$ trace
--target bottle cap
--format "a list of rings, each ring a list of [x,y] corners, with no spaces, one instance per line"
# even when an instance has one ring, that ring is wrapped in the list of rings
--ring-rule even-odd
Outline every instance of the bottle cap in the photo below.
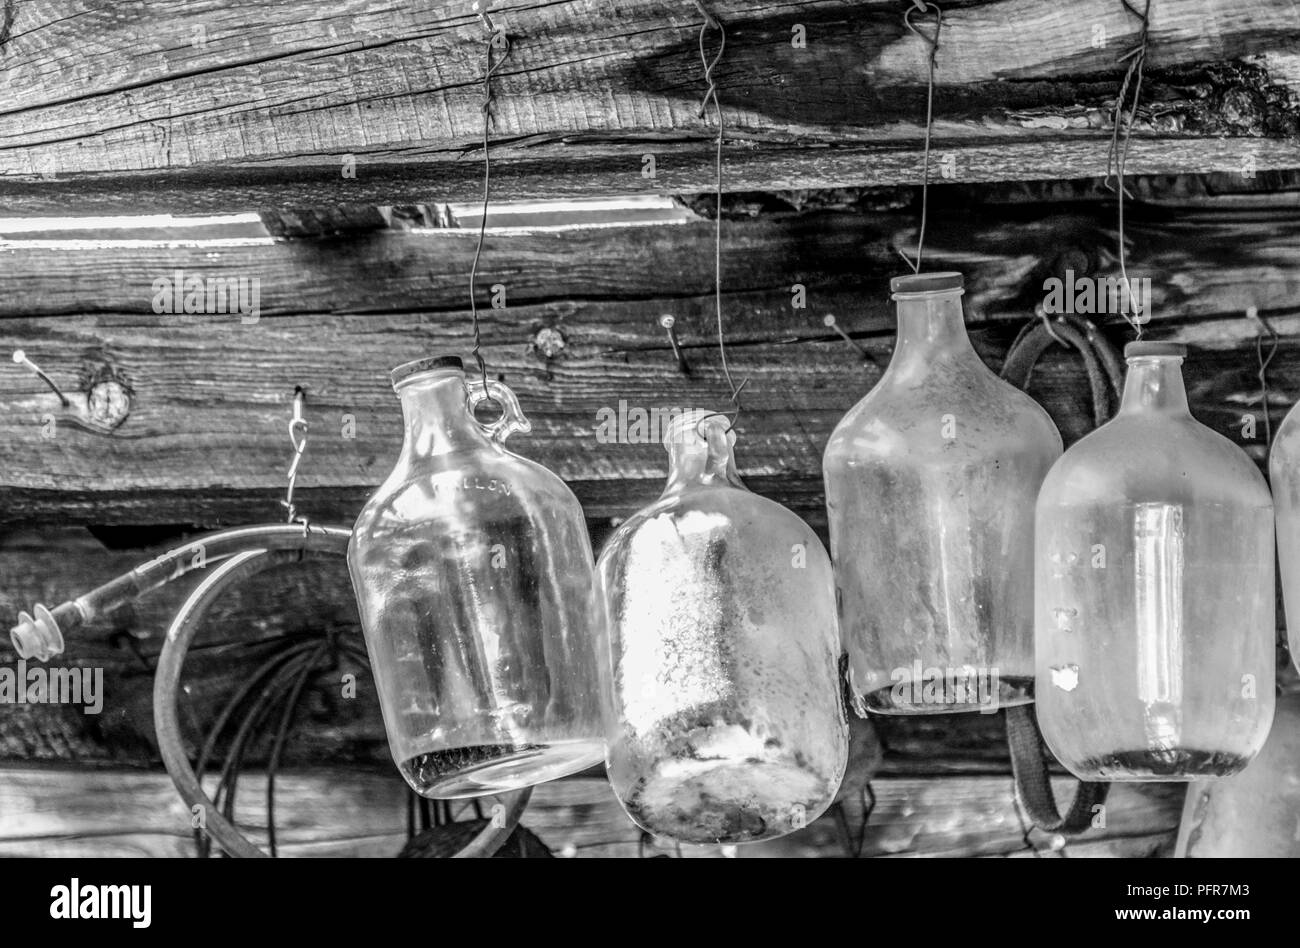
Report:
[[[1136,341],[1127,344],[1123,352],[1126,359],[1163,356],[1185,358],[1187,354],[1187,348],[1184,344],[1172,342],[1156,342]]]
[[[461,358],[457,356],[439,356],[420,359],[402,364],[393,369],[390,374],[391,383],[395,386],[410,376],[435,369],[448,368],[463,371],[463,363]]]
[[[910,294],[962,290],[964,286],[963,276],[958,271],[910,274],[892,278],[890,282],[891,292],[895,294]]]

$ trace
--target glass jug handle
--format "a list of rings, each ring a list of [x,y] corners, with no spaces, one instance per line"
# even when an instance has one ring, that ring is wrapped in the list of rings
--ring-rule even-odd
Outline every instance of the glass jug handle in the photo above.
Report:
[[[467,380],[466,385],[468,394],[467,403],[472,418],[478,406],[488,401],[494,402],[501,409],[501,416],[496,420],[487,424],[477,422],[491,440],[502,443],[512,434],[517,432],[528,433],[532,430],[531,424],[521,410],[516,397],[512,390],[503,383],[495,380],[488,380],[485,388],[483,380]]]

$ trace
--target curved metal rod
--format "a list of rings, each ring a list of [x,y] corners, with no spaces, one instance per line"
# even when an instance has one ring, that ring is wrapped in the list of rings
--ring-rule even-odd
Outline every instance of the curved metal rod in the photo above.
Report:
[[[179,684],[184,658],[211,605],[228,588],[283,561],[265,548],[251,548],[231,553],[198,586],[176,614],[169,628],[157,664],[154,686],[155,727],[163,762],[179,793],[189,806],[202,808],[208,832],[230,856],[264,858],[267,854],[246,838],[205,793],[185,751],[178,715]],[[531,795],[530,787],[508,795],[504,819],[491,821],[455,858],[478,858],[493,855],[513,832]],[[319,532],[302,545],[318,552],[345,554],[349,532],[340,529]],[[250,541],[258,536],[257,528],[246,528],[238,532]],[[280,550],[285,539],[281,528],[269,528],[275,532]]]

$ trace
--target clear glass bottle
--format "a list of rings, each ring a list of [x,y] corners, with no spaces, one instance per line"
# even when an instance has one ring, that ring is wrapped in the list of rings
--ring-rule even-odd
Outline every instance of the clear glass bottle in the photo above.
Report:
[[[1300,692],[1277,697],[1274,723],[1259,756],[1242,773],[1223,780],[1199,781],[1188,788],[1175,855],[1188,858],[1300,858]]]
[[[663,439],[670,456],[669,481],[660,499],[622,524],[603,549],[597,564],[598,602],[610,634],[614,673],[614,727],[608,755],[609,779],[621,803],[638,826],[658,835],[695,843],[741,843],[778,837],[811,822],[831,804],[847,765],[848,735],[837,670],[839,648],[830,560],[812,529],[785,507],[747,491],[737,474],[728,419],[712,412],[689,411],[674,417]]]
[[[424,797],[453,798],[512,790],[582,770],[603,760],[608,696],[608,652],[601,628],[592,623],[593,556],[583,512],[569,488],[548,469],[508,451],[502,443],[513,432],[531,430],[511,390],[497,382],[467,384],[458,357],[419,360],[396,368],[391,375],[405,415],[405,439],[394,470],[360,513],[349,545],[348,560],[392,753],[405,780]],[[494,424],[482,425],[472,415],[477,404],[491,399],[503,410]]]
[[[1236,444],[1196,422],[1189,410],[1181,369],[1186,347],[1173,343],[1136,342],[1125,348],[1128,371],[1117,417],[1076,443],[1051,470],[1042,487],[1036,509],[1036,611],[1037,715],[1045,741],[1063,765],[1081,779],[1101,781],[1173,781],[1224,776],[1241,770],[1263,745],[1273,716],[1275,683],[1273,511],[1268,488],[1254,464]]]
[[[913,714],[991,710],[1032,700],[1033,504],[1041,481],[1062,450],[1061,438],[1049,416],[1031,397],[998,377],[983,363],[968,339],[962,311],[963,280],[959,273],[935,273],[899,277],[890,282],[898,314],[897,344],[889,366],[877,385],[842,418],[829,439],[824,458],[824,475],[842,632],[849,657],[850,689],[857,713]]]
[[[1275,508],[1277,553],[1290,656],[1300,669],[1300,402],[1287,413],[1275,434],[1269,456],[1269,476]]]

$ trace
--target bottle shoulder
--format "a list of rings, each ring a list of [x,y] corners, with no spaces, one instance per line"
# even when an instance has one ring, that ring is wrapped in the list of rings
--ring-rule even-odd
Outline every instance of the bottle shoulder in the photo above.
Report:
[[[559,476],[542,465],[502,448],[493,448],[400,459],[388,476],[363,507],[355,529],[359,532],[381,520],[416,521],[441,518],[451,513],[461,515],[474,508],[499,512],[505,508],[542,505],[582,516],[580,504],[570,488]]]
[[[1238,444],[1187,416],[1121,414],[1074,444],[1049,471],[1040,493],[1040,503],[1072,504],[1123,499],[1140,502],[1146,499],[1239,503],[1249,506],[1272,506],[1269,487],[1258,467]]]
[[[1063,449],[1060,433],[1045,409],[1031,396],[997,376],[980,363],[979,370],[962,375],[900,384],[887,375],[843,416],[829,438],[824,457],[826,468],[877,458],[903,462],[956,461],[965,453],[981,456],[1000,453],[1037,453],[1051,462]]]
[[[732,484],[691,487],[665,494],[624,521],[605,543],[599,559],[607,561],[640,544],[722,540],[740,541],[752,550],[761,545],[770,545],[788,552],[791,544],[804,543],[809,560],[819,557],[829,562],[829,557],[816,534],[801,517],[777,502]]]

